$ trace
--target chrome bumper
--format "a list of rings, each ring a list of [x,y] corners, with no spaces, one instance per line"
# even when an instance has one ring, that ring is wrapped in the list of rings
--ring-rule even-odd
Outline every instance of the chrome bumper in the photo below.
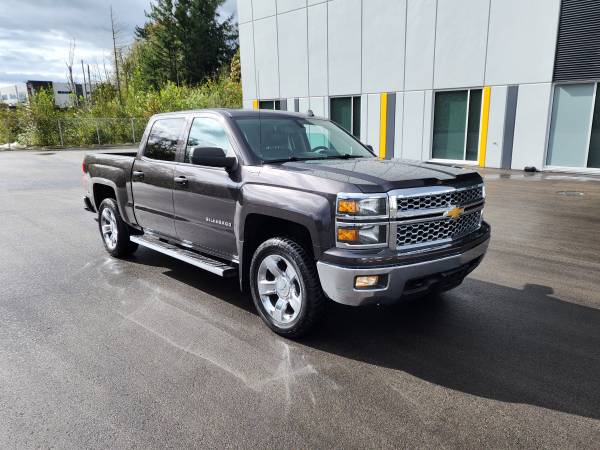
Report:
[[[487,240],[475,247],[463,253],[447,257],[409,265],[391,266],[376,268],[350,268],[330,264],[319,261],[317,265],[318,272],[322,287],[326,296],[338,303],[355,306],[381,302],[388,302],[398,300],[405,294],[405,286],[408,281],[446,272],[462,267],[476,260],[484,255],[489,245],[489,238]],[[387,283],[385,287],[374,289],[354,289],[355,277],[364,275],[387,275]]]

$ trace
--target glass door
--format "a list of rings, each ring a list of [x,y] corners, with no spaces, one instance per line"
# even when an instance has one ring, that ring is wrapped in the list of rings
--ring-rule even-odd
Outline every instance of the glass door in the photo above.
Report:
[[[586,167],[588,150],[590,139],[590,124],[592,116],[594,96],[596,85],[592,83],[586,84],[572,84],[556,86],[554,92],[552,114],[547,159],[547,164],[552,166],[567,167]]]
[[[477,161],[478,157],[481,115],[482,89],[469,90],[440,92],[435,93],[433,143],[431,156],[435,159],[441,159],[465,161]]]

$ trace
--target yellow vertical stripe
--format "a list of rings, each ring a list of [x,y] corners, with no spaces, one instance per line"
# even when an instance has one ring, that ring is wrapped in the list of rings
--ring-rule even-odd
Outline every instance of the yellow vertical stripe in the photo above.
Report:
[[[387,126],[387,107],[388,93],[381,93],[380,98],[380,136],[379,155],[380,159],[385,159],[386,157]]]
[[[258,99],[254,99],[252,103],[253,107],[253,109],[259,109],[259,101]]]
[[[479,146],[479,158],[478,163],[480,167],[485,167],[486,159],[487,143],[488,133],[489,115],[490,103],[491,91],[491,87],[487,86],[483,88],[482,110],[481,121],[480,139]]]

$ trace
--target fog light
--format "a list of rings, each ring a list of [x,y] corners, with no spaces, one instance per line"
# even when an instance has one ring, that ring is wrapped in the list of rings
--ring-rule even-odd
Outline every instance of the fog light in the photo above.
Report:
[[[357,276],[355,279],[355,288],[359,289],[364,288],[366,288],[376,286],[379,284],[379,276],[377,275],[372,275],[370,276]]]

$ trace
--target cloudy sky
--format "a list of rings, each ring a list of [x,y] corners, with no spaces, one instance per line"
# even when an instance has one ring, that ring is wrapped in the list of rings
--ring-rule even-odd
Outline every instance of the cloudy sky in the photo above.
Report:
[[[27,80],[43,80],[66,81],[66,66],[69,50],[69,42],[74,38],[76,43],[74,71],[77,78],[81,78],[81,60],[103,71],[104,60],[110,68],[111,37],[109,9],[112,3],[114,13],[122,31],[122,40],[125,45],[133,40],[133,32],[136,25],[142,25],[145,21],[144,10],[148,10],[151,0],[120,0],[116,1],[104,0],[0,0],[0,86],[8,85]],[[235,14],[236,0],[226,0],[222,10],[224,15]]]

